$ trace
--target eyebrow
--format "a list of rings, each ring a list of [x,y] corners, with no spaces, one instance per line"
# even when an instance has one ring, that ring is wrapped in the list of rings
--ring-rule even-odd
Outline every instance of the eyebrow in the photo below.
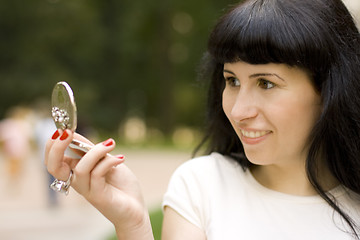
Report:
[[[257,74],[253,74],[248,77],[253,78],[254,78],[266,76],[274,76],[278,78],[283,81],[286,81],[283,78],[278,75],[274,73],[255,73]],[[235,75],[233,72],[225,69],[222,71],[228,73]]]

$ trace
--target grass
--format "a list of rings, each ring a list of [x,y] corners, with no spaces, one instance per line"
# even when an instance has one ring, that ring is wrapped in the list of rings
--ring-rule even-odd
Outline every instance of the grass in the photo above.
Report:
[[[150,212],[150,218],[152,226],[152,228],[155,240],[160,240],[161,238],[161,232],[163,216],[162,209],[161,210],[160,208]],[[115,234],[114,235],[109,237],[108,240],[117,240],[117,238]]]
[[[161,238],[161,232],[163,216],[162,209],[157,209],[157,210],[150,212],[150,218],[152,226],[153,233],[154,235],[154,239],[156,240],[160,240]]]

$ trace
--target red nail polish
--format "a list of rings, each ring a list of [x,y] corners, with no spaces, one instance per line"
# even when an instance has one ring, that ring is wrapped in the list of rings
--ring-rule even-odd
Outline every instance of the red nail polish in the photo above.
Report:
[[[125,156],[121,154],[117,155],[115,157],[122,160],[123,158],[124,160]]]
[[[64,140],[70,135],[66,132],[68,131],[64,131],[60,138],[60,140]]]
[[[114,144],[114,140],[111,138],[108,139],[102,143],[103,145],[108,147],[109,146],[113,145]]]
[[[52,136],[53,141],[54,140],[58,138],[60,134],[58,130],[56,130]]]

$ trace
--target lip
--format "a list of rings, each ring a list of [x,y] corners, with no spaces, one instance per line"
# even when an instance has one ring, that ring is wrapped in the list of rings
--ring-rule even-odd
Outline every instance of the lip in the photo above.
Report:
[[[271,132],[271,131],[260,130],[250,129],[240,129],[240,139],[243,144],[254,145],[259,143],[263,141],[268,137]],[[248,136],[245,136],[246,135]]]

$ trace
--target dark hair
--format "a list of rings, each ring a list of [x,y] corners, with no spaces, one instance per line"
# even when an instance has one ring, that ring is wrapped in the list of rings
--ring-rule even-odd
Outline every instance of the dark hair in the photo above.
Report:
[[[314,127],[310,137],[310,147],[306,163],[306,169],[309,180],[322,198],[341,215],[350,227],[355,237],[360,238],[359,226],[338,206],[336,199],[324,190],[319,182],[317,171],[320,167],[319,156],[324,158],[332,174],[342,185],[360,195],[360,47],[360,35],[350,14],[341,0],[248,0],[236,6],[229,12],[221,18],[210,35],[206,58],[205,72],[210,74],[210,80],[208,106],[208,128],[207,134],[200,146],[208,143],[208,152],[216,151],[225,155],[231,156],[245,168],[253,165],[246,158],[241,142],[229,122],[222,109],[222,92],[224,88],[223,73],[223,65],[228,62],[243,61],[252,64],[281,63],[301,68],[308,72],[322,98],[323,106],[322,114]]]

